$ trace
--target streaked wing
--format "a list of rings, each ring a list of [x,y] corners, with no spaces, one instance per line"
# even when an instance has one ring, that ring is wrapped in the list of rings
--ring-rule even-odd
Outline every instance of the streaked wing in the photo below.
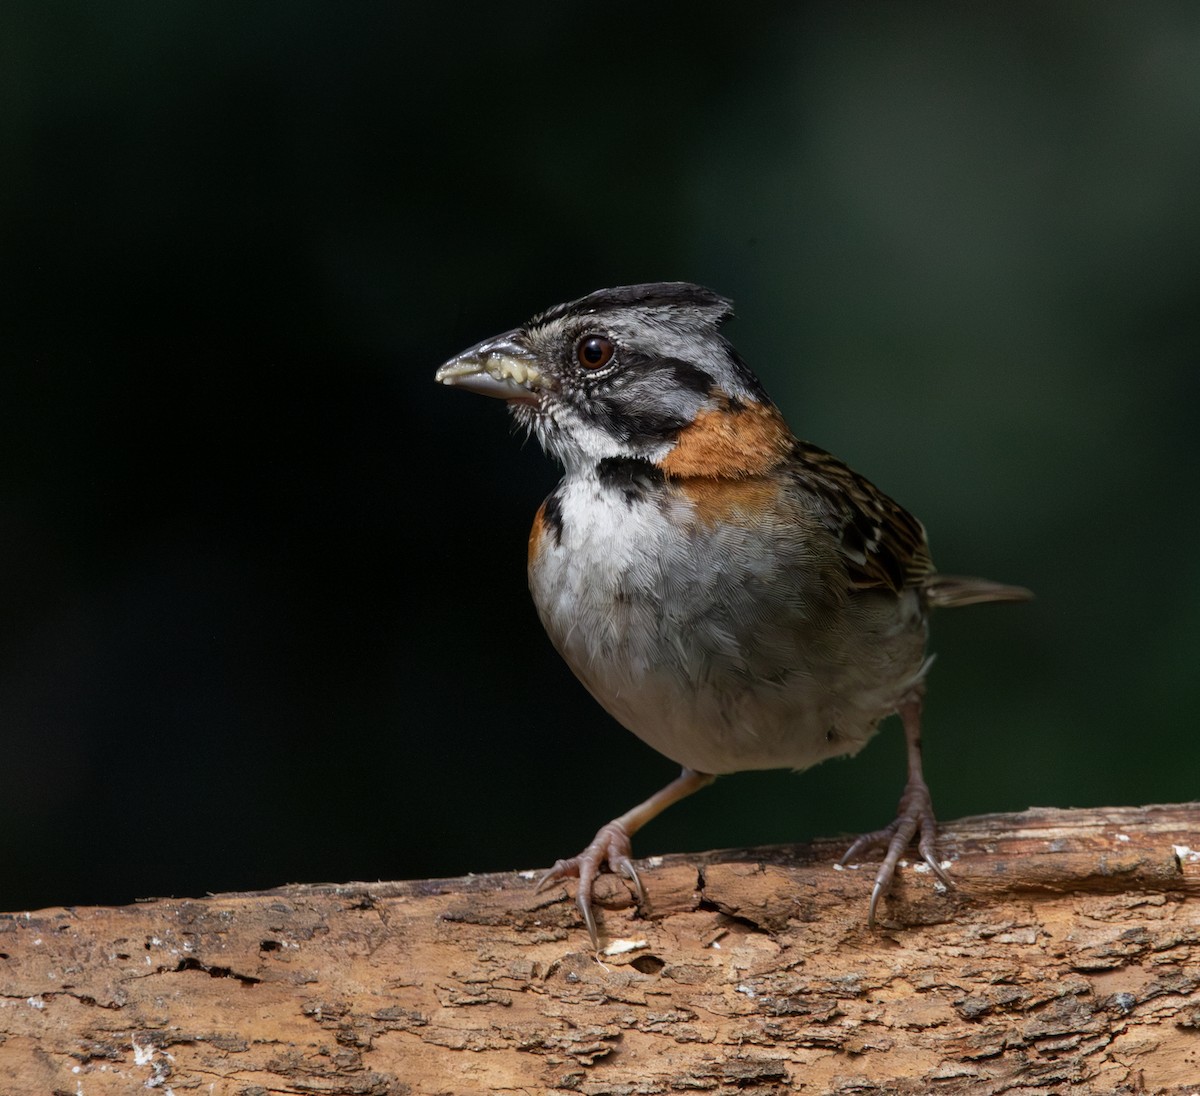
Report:
[[[866,479],[827,452],[807,442],[798,442],[792,454],[795,485],[816,497],[818,515],[835,539],[845,561],[852,589],[883,588],[898,592],[907,586],[921,583],[933,570],[924,529],[920,522]]]

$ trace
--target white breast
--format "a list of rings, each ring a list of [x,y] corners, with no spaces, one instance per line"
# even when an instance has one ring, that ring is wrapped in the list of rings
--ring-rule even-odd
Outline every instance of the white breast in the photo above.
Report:
[[[568,476],[557,490],[562,536],[546,533],[530,563],[530,588],[541,619],[557,650],[605,710],[654,748],[687,768],[710,773],[777,767],[804,768],[831,756],[856,752],[922,672],[924,625],[916,595],[856,595],[852,600],[820,583],[813,546],[790,531],[699,521],[686,496],[668,486],[639,495],[608,486],[593,475]]]

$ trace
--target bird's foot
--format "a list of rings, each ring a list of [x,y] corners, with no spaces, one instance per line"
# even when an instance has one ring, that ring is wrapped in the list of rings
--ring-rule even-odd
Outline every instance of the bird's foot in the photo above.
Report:
[[[880,897],[888,891],[893,881],[898,862],[915,837],[920,856],[940,881],[949,889],[954,884],[937,859],[936,841],[937,825],[928,788],[922,779],[910,780],[900,800],[896,818],[887,827],[860,836],[853,842],[839,862],[844,866],[865,851],[880,848],[885,850],[885,855],[876,875],[871,895],[868,914],[868,928],[874,928],[876,911]]]
[[[554,883],[570,878],[578,878],[576,903],[586,926],[594,948],[599,949],[599,937],[595,918],[592,908],[592,892],[595,879],[604,866],[628,879],[633,886],[639,905],[646,901],[645,891],[633,863],[630,837],[620,822],[613,821],[600,828],[592,842],[576,857],[558,860],[552,868],[541,877],[535,889],[537,893]]]

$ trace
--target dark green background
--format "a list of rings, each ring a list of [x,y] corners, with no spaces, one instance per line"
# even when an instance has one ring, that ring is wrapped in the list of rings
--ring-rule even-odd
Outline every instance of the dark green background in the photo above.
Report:
[[[1200,516],[1196,484],[1200,389],[1200,19],[1194,4],[456,5],[130,2],[114,5],[7,3],[0,18],[0,310],[0,907],[105,902],[303,881],[416,877],[550,864],[675,771],[602,713],[549,649],[524,589],[526,529],[556,473],[532,444],[521,447],[498,404],[434,386],[442,359],[554,302],[609,284],[658,279],[695,279],[737,299],[733,338],[801,434],[841,455],[925,519],[940,567],[1031,585],[1038,601],[939,615],[927,721],[928,773],[941,817],[1042,805],[1127,804],[1193,798],[1200,761]],[[899,729],[892,725],[859,758],[807,772],[733,776],[669,813],[637,839],[640,853],[791,840],[874,827],[890,819],[903,779]]]

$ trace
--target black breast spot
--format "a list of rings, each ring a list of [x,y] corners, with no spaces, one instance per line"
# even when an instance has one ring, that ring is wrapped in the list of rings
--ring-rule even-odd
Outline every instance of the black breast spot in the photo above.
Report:
[[[543,503],[542,512],[543,527],[547,531],[552,533],[556,547],[561,547],[564,524],[561,499],[557,490],[549,495]]]
[[[636,502],[643,501],[660,489],[665,482],[665,475],[659,468],[649,461],[640,458],[612,457],[601,460],[597,466],[597,476],[602,486],[621,492],[626,504],[631,506]]]

